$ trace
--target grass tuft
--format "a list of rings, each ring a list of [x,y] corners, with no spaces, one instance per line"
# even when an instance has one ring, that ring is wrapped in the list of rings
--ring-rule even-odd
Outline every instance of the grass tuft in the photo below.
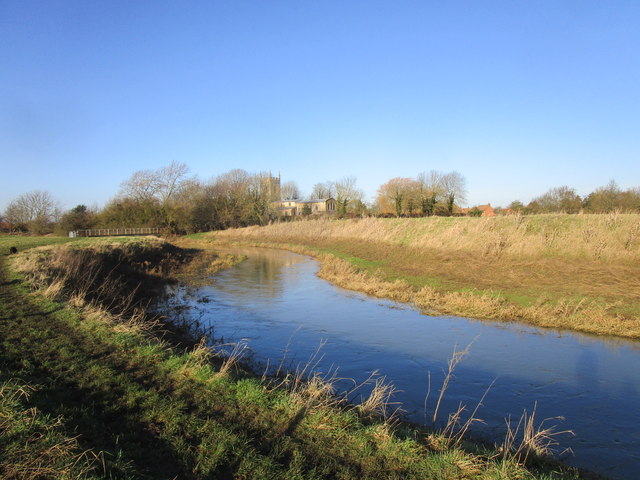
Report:
[[[502,453],[503,461],[509,459],[522,465],[526,465],[531,458],[542,458],[554,455],[559,444],[558,436],[573,435],[571,430],[557,431],[557,425],[546,426],[552,421],[558,422],[565,419],[561,417],[546,419],[536,424],[536,414],[537,402],[530,414],[525,409],[514,427],[511,417],[506,419],[507,430],[504,441],[500,447]]]

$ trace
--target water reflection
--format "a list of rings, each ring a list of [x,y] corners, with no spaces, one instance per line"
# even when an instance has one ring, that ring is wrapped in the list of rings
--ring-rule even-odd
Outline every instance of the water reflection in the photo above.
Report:
[[[621,479],[633,479],[640,466],[640,419],[638,414],[640,374],[640,343],[616,339],[604,339],[560,331],[539,329],[523,325],[470,320],[456,317],[427,317],[410,308],[337,288],[315,277],[317,263],[305,257],[284,251],[260,249],[233,250],[248,256],[248,260],[234,268],[218,273],[210,286],[200,288],[179,302],[189,304],[188,316],[213,326],[216,336],[230,340],[247,338],[257,363],[278,365],[287,349],[285,362],[290,366],[308,360],[322,340],[327,340],[320,368],[326,370],[337,365],[341,376],[361,381],[377,369],[401,390],[397,396],[410,420],[421,421],[431,415],[447,362],[455,345],[462,348],[475,339],[468,358],[456,369],[454,381],[447,393],[441,411],[453,411],[462,402],[473,408],[494,380],[479,416],[487,423],[474,433],[494,439],[504,434],[504,416],[519,417],[524,409],[531,410],[537,401],[537,418],[562,416],[566,418],[560,429],[572,428],[576,437],[563,439],[563,447],[571,447],[576,454],[567,461]],[[429,371],[431,375],[431,396],[424,411]],[[175,300],[188,292],[184,287],[177,287]]]
[[[230,253],[250,257],[251,261],[243,262],[239,268],[226,271],[226,282],[218,282],[218,286],[240,299],[246,299],[252,302],[261,299],[272,301],[282,297],[284,293],[285,282],[282,280],[283,270],[305,261],[305,257],[297,255],[282,255],[281,251],[266,249],[240,249],[221,250],[221,253]],[[252,278],[251,282],[247,283],[246,278]],[[288,273],[295,276],[295,270]]]

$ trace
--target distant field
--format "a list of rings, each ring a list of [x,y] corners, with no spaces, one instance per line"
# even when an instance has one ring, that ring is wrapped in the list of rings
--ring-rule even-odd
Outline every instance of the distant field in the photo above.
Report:
[[[323,220],[303,221],[215,232],[199,236],[213,241],[259,243],[307,251],[312,254],[326,255],[322,276],[343,286],[376,295],[414,302],[426,310],[482,318],[515,319],[542,326],[573,329],[591,333],[640,338],[640,214],[584,215],[557,215],[511,216],[488,218],[450,218]]]
[[[52,237],[12,235],[0,235],[0,255],[7,253],[11,247],[15,247],[19,250],[45,245],[60,244],[75,240],[64,237]]]
[[[16,247],[19,252],[33,247],[71,243],[82,245],[129,242],[134,239],[146,238],[144,237],[136,237],[132,236],[126,237],[104,237],[82,238],[73,238],[53,236],[7,235],[0,235],[0,255],[6,255],[11,247]]]

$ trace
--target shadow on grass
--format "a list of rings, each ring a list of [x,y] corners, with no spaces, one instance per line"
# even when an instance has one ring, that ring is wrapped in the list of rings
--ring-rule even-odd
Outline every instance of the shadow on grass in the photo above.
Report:
[[[152,426],[138,420],[144,413],[141,408],[124,406],[119,392],[94,390],[80,387],[71,380],[65,380],[50,371],[38,368],[21,377],[27,383],[37,385],[37,390],[30,396],[29,405],[54,418],[62,417],[66,436],[76,438],[82,450],[90,450],[95,454],[102,452],[106,473],[111,478],[192,478],[188,469],[182,462],[179,455],[170,444],[157,436]],[[7,370],[12,370],[11,365]]]
[[[84,338],[52,315],[64,307],[47,310],[19,295],[11,286],[14,282],[3,282],[2,286],[3,314],[0,325],[0,380],[16,379],[22,383],[36,387],[27,404],[54,418],[62,417],[66,436],[77,438],[82,449],[91,450],[95,454],[102,452],[107,475],[111,478],[192,478],[192,474],[172,445],[159,436],[154,425],[140,420],[145,417],[142,405],[131,405],[131,395],[144,396],[149,390],[127,378],[128,384],[117,384],[122,380],[117,366],[112,364],[109,350],[96,339]],[[87,373],[89,368],[100,366],[106,371],[105,378],[94,379]]]

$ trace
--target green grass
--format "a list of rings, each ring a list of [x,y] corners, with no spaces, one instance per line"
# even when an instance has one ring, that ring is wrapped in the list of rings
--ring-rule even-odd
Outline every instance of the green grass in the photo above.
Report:
[[[84,238],[74,238],[50,236],[7,235],[0,233],[0,255],[8,255],[10,247],[16,247],[19,252],[32,248],[42,246],[69,244],[83,246],[105,244],[125,244],[134,241],[142,241],[147,237],[106,237]]]
[[[386,262],[381,260],[374,260],[366,259],[354,256],[334,248],[318,248],[317,251],[320,252],[333,255],[349,262],[359,269],[373,273],[378,270],[386,267]]]
[[[11,235],[0,235],[0,255],[4,255],[8,254],[11,247],[15,247],[20,251],[38,246],[61,244],[77,241],[77,239],[73,239],[62,237],[49,237],[33,236]]]
[[[85,479],[100,478],[97,474],[97,458],[83,451],[75,438],[65,435],[65,420],[47,415],[29,407],[29,396],[38,389],[12,381],[0,381],[0,477],[6,478],[36,479],[34,478]],[[0,379],[4,376],[0,371]]]
[[[333,255],[350,263],[360,271],[375,275],[388,282],[403,281],[415,289],[419,289],[423,287],[432,287],[442,291],[451,292],[463,292],[478,296],[487,296],[504,299],[517,305],[525,307],[534,305],[540,301],[540,292],[533,291],[529,294],[522,293],[498,292],[491,290],[474,288],[466,286],[444,278],[437,278],[420,275],[412,275],[404,273],[402,269],[391,266],[388,261],[373,260],[357,257],[334,248],[313,248],[314,251]],[[556,294],[555,298],[548,298],[548,301],[560,300],[560,296]],[[576,302],[581,299],[577,297]]]
[[[389,260],[373,260],[369,258],[358,257],[351,253],[355,248],[343,241],[339,246],[331,247],[311,247],[310,250],[318,253],[329,254],[348,262],[360,271],[377,276],[388,282],[403,281],[412,287],[418,289],[425,287],[432,287],[445,292],[463,292],[479,296],[487,296],[504,299],[517,305],[525,307],[532,306],[539,302],[541,298],[541,290],[531,289],[527,292],[522,289],[511,291],[504,289],[499,291],[474,287],[461,282],[446,278],[440,278],[423,275],[407,274],[403,264],[393,263]],[[568,297],[556,292],[544,292],[546,302],[558,302],[562,300],[568,300],[576,302],[587,298],[583,296]],[[593,298],[589,298],[604,304],[604,299]],[[363,252],[362,247],[358,250]]]
[[[398,280],[403,280],[413,287],[420,288],[427,286],[445,289],[455,290],[455,288],[452,283],[440,278],[404,274],[393,267],[385,260],[373,260],[356,256],[336,248],[324,247],[326,248],[310,248],[315,252],[323,254],[329,254],[348,262],[361,271],[369,274],[381,276],[385,280],[391,282]]]
[[[426,432],[401,424],[394,429],[380,420],[362,420],[349,405],[326,405],[304,387],[292,393],[239,368],[221,375],[221,362],[208,358],[206,349],[168,343],[165,328],[160,331],[141,329],[94,306],[80,309],[31,293],[31,286],[7,267],[9,257],[0,257],[0,379],[9,391],[28,384],[36,387],[29,397],[12,398],[0,403],[1,412],[7,411],[19,435],[1,435],[0,474],[12,478],[5,473],[43,458],[44,466],[58,469],[60,473],[38,478],[103,478],[126,479],[151,478],[342,479],[578,479],[577,472],[546,464],[528,472],[511,461],[489,460],[493,452],[478,445],[437,450],[424,440]],[[53,445],[66,446],[55,460],[40,455]],[[28,238],[17,244],[22,248],[49,243],[50,239]],[[20,427],[22,411],[36,417],[32,429]],[[22,449],[19,456],[7,454]]]

